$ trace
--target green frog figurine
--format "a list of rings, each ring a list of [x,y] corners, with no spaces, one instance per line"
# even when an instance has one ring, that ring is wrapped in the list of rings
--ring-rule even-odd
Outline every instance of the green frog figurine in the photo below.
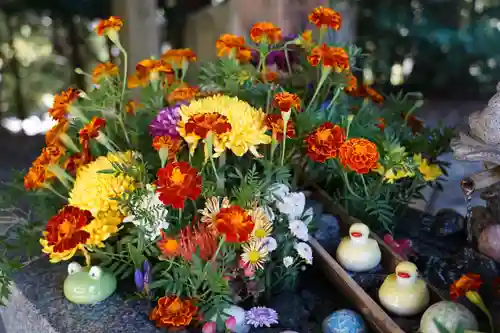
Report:
[[[102,301],[111,296],[116,289],[117,283],[116,277],[111,273],[103,271],[99,266],[83,267],[76,262],[73,262],[68,265],[68,276],[64,282],[64,296],[70,301],[77,304],[94,304]]]

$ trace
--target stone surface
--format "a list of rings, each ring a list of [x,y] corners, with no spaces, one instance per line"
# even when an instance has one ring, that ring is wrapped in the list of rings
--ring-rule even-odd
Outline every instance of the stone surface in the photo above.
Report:
[[[449,208],[445,208],[437,212],[435,216],[435,222],[432,227],[432,231],[438,236],[447,236],[463,232],[465,225],[465,220],[463,216],[454,210]]]
[[[478,326],[477,321],[473,314],[464,306],[462,304],[446,301],[445,301],[434,304],[426,310],[422,317],[420,325],[420,329],[422,333],[440,333],[432,319],[436,319],[451,332],[455,332],[459,322],[462,324],[462,328],[470,330],[477,330]]]
[[[495,260],[496,262],[500,263],[500,225],[491,225],[482,231],[479,238],[478,243],[478,247],[479,251]]]
[[[328,251],[330,251],[337,248],[339,244],[341,239],[340,234],[340,229],[338,220],[335,216],[328,214],[320,215],[320,218],[316,219],[316,229],[310,234]],[[315,214],[318,210],[318,208],[315,208]]]
[[[366,333],[366,328],[364,322],[361,316],[357,313],[351,310],[342,309],[342,310],[336,311],[326,318],[325,319],[322,326],[322,333]]]
[[[64,333],[68,332],[77,333],[100,333],[104,332],[115,333],[133,332],[152,333],[162,332],[154,327],[148,319],[148,305],[140,302],[128,302],[116,293],[103,302],[95,305],[79,305],[71,303],[64,298],[62,287],[64,279],[67,274],[65,265],[50,264],[46,258],[40,258],[19,271],[14,278],[15,284],[12,289],[12,295],[8,307],[0,309],[0,313],[8,333],[30,333],[34,332],[53,333]]]

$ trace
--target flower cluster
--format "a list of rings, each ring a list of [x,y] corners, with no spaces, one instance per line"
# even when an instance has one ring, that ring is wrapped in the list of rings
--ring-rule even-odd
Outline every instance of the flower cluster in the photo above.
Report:
[[[156,303],[149,317],[160,328],[181,330],[189,326],[203,326],[203,332],[215,332],[221,318],[230,331],[243,324],[266,328],[279,322],[276,310],[258,306],[245,312],[235,304],[241,297],[261,300],[261,293],[294,284],[299,273],[314,262],[312,250],[308,243],[315,219],[313,209],[306,205],[306,194],[301,191],[301,180],[309,179],[326,188],[346,186],[340,197],[348,199],[342,204],[355,205],[373,215],[370,207],[391,207],[390,201],[374,203],[393,189],[400,199],[408,180],[421,182],[411,188],[433,181],[442,173],[431,150],[410,149],[410,143],[429,133],[423,125],[416,131],[413,109],[395,113],[387,109],[383,97],[372,88],[357,82],[352,49],[315,40],[311,30],[296,36],[284,37],[281,29],[270,22],[258,22],[250,30],[248,44],[243,37],[225,34],[217,40],[215,47],[220,58],[203,70],[196,87],[185,82],[186,72],[198,56],[190,49],[170,49],[158,59],[142,59],[133,70],[120,72],[115,64],[109,62],[97,65],[91,73],[93,86],[86,93],[70,89],[56,96],[49,114],[58,122],[46,135],[46,145],[25,176],[24,185],[27,190],[49,194],[58,209],[49,216],[40,243],[52,262],[68,260],[81,253],[88,264],[98,262],[125,281],[133,275],[139,296]],[[309,16],[310,23],[319,29],[322,37],[327,29],[340,30],[342,21],[340,14],[330,8],[318,7]],[[124,22],[116,16],[97,24],[96,33],[109,39],[126,59],[127,54],[120,41],[119,32]],[[306,78],[304,86],[300,86],[298,78]]]

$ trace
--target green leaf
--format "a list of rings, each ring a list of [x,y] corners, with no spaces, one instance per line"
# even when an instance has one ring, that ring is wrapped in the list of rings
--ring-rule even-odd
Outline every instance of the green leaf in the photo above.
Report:
[[[141,266],[146,259],[146,258],[135,246],[130,243],[127,244],[127,245],[130,256],[135,268],[137,268],[141,267]]]

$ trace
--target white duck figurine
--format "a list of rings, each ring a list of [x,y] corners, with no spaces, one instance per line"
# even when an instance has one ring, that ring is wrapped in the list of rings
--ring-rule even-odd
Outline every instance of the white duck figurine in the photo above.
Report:
[[[354,272],[361,272],[368,271],[376,267],[380,263],[381,257],[381,252],[378,243],[373,239],[369,239],[370,230],[364,223],[354,223],[349,230],[349,236],[343,238],[338,247],[336,253],[337,261],[347,270]]]
[[[402,316],[410,316],[415,315],[423,311],[427,306],[429,302],[429,292],[425,282],[418,278],[417,269],[416,265],[410,262],[400,262],[396,268],[396,272],[388,276],[380,288],[378,293],[380,302],[382,306],[392,313]]]

